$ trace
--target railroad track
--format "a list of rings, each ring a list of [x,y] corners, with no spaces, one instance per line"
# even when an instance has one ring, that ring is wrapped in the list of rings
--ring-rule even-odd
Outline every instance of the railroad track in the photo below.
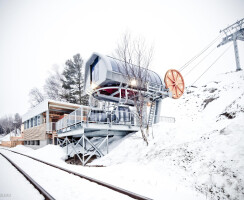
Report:
[[[44,189],[35,181],[23,170],[10,159],[6,156],[4,154],[0,153],[1,156],[3,157],[17,169],[31,184],[39,191],[41,195],[43,195],[46,200],[54,200],[54,198]]]
[[[47,162],[18,152],[7,149],[1,148],[0,149],[4,150],[27,157],[34,160],[47,165],[58,169],[66,172],[70,174],[72,174],[81,178],[97,184],[110,189],[117,192],[128,196],[134,199],[143,200],[152,200],[149,198],[135,193],[116,186],[112,185],[96,179],[90,177],[73,171],[69,170],[53,164]],[[12,165],[26,177],[33,185],[45,198],[46,199],[55,199],[46,191],[37,183],[25,172],[12,161],[4,155],[1,153],[0,153],[3,157],[7,159]]]

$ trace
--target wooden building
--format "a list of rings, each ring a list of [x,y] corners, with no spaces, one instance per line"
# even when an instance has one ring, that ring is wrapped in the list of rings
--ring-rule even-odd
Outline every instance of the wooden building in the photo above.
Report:
[[[25,145],[35,149],[39,148],[48,144],[56,144],[56,122],[80,107],[80,105],[63,102],[56,101],[50,100],[46,100],[36,106],[23,115],[22,120],[23,124],[22,125],[21,131],[23,139],[22,140]]]

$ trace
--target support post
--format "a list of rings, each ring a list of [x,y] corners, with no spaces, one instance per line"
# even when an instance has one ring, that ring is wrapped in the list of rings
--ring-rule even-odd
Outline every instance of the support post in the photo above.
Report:
[[[67,137],[65,138],[66,144],[66,152],[68,156],[68,144]]]
[[[74,113],[75,113],[75,130],[76,128],[76,122],[77,124],[76,117],[76,109]]]
[[[106,135],[107,141],[107,155],[108,153],[108,129],[107,132],[107,137]]]
[[[49,110],[47,110],[46,113],[46,131],[49,131]]]
[[[72,149],[73,147],[73,150],[79,159],[82,163],[83,167],[84,166],[84,162],[82,161],[78,153],[75,148],[77,147],[75,146],[74,148],[71,144]],[[67,139],[67,140],[71,145],[70,141]]]
[[[85,141],[84,134],[84,132],[82,136],[82,141],[83,153],[82,154],[83,166],[85,165],[84,156],[85,149],[84,146]]]
[[[240,71],[241,70],[239,56],[238,46],[236,38],[236,35],[233,40],[234,46],[235,57],[236,63],[236,71]]]

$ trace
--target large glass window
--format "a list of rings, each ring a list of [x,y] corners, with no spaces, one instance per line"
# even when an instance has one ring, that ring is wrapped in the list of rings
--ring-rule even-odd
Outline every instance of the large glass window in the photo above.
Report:
[[[91,82],[97,82],[99,79],[99,71],[98,56],[94,61],[92,65],[91,66]]]

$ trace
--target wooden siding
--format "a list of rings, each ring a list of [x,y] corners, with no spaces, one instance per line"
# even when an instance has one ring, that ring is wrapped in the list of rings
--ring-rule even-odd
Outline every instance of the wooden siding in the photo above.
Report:
[[[24,140],[45,140],[46,138],[46,123],[45,123],[43,124],[42,124],[38,126],[27,129],[23,131]]]
[[[18,145],[23,145],[23,141],[1,141],[1,142],[0,146],[9,147],[14,147]]]

